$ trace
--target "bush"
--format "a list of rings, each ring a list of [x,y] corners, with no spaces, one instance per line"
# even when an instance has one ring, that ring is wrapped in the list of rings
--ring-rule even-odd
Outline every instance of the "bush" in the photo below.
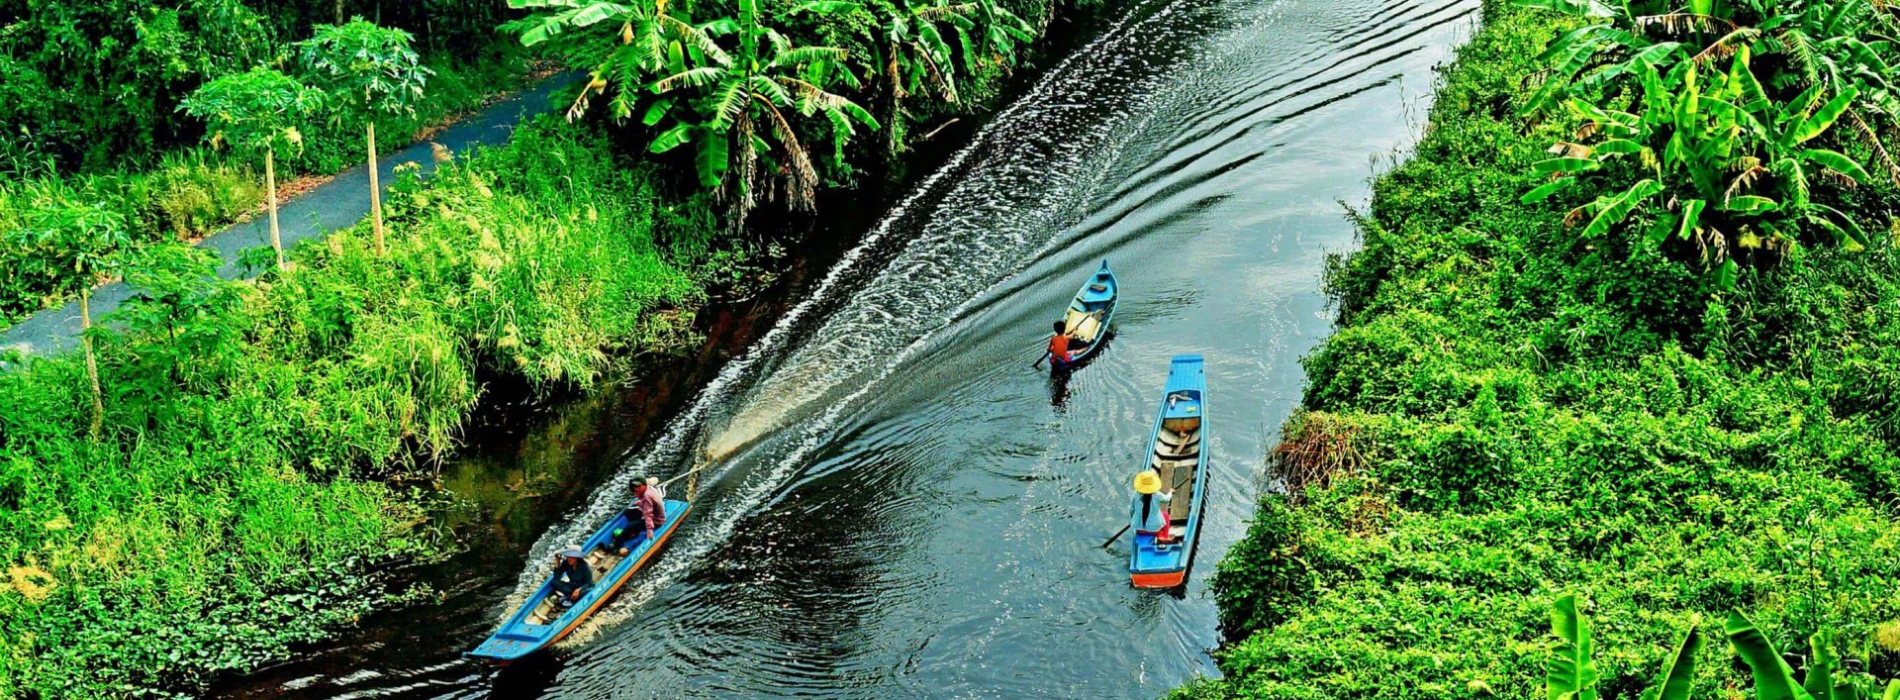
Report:
[[[1900,618],[1900,453],[1895,428],[1900,362],[1900,256],[1886,239],[1864,251],[1806,250],[1777,266],[1742,268],[1731,291],[1639,237],[1578,242],[1553,206],[1518,201],[1536,180],[1528,166],[1568,129],[1555,121],[1524,121],[1517,111],[1546,42],[1575,24],[1490,1],[1484,25],[1442,77],[1430,127],[1412,160],[1376,181],[1372,209],[1361,219],[1364,251],[1332,262],[1326,280],[1341,309],[1339,332],[1307,359],[1310,380],[1302,415],[1350,427],[1365,467],[1305,493],[1298,507],[1267,495],[1258,521],[1222,564],[1215,587],[1230,641],[1216,656],[1226,677],[1180,689],[1181,697],[1318,698],[1464,698],[1539,694],[1548,602],[1569,591],[1590,602],[1603,629],[1597,658],[1605,697],[1633,697],[1653,679],[1656,650],[1674,646],[1689,616],[1744,611],[1782,648],[1798,648],[1820,629],[1838,629],[1841,647],[1889,677],[1900,656],[1881,645],[1880,626]],[[1706,663],[1694,675],[1699,697],[1733,692],[1733,675]],[[1886,211],[1900,205],[1892,191],[1870,186],[1858,191]]]
[[[520,377],[535,387],[591,386],[613,355],[650,350],[641,338],[674,337],[655,329],[687,323],[703,296],[700,280],[657,248],[652,235],[662,206],[650,171],[615,162],[604,139],[544,121],[519,131],[512,146],[483,152],[423,185],[409,178],[390,199],[389,255],[375,255],[363,225],[296,250],[294,269],[243,285],[216,279],[206,253],[177,246],[149,248],[129,271],[149,297],[126,304],[98,342],[107,413],[101,441],[84,436],[90,402],[79,361],[46,357],[0,377],[0,505],[0,696],[117,697],[150,690],[196,690],[212,673],[252,669],[384,602],[364,564],[422,551],[414,498],[370,477],[413,475],[456,444],[458,430],[481,394],[483,373]]]

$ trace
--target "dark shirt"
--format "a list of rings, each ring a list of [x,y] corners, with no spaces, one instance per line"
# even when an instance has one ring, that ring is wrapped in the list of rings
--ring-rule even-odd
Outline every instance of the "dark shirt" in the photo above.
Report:
[[[558,580],[564,577],[567,581],[584,586],[593,584],[593,575],[590,567],[584,560],[578,561],[563,558],[562,563],[557,567],[555,575]]]

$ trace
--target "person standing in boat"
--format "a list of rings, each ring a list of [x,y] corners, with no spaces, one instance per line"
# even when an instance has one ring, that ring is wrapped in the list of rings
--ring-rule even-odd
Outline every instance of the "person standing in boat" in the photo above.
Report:
[[[559,602],[562,607],[572,606],[578,599],[593,583],[592,567],[586,562],[583,552],[577,547],[568,547],[557,553],[552,588],[559,597]]]
[[[1165,534],[1168,528],[1169,520],[1167,509],[1171,500],[1172,491],[1161,491],[1162,479],[1154,469],[1146,469],[1137,475],[1134,481],[1134,487],[1138,495],[1135,503],[1137,524],[1136,529],[1137,534],[1154,534],[1159,541]]]
[[[630,552],[629,546],[641,536],[651,536],[665,521],[665,510],[663,498],[654,478],[641,478],[636,481],[633,500],[624,510],[627,526],[617,532],[612,545],[620,556],[627,556]]]

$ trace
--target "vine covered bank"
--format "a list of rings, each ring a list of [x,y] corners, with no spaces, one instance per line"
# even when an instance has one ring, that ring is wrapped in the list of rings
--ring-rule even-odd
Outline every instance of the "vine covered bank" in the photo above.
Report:
[[[1225,556],[1215,582],[1227,645],[1216,654],[1225,678],[1182,687],[1177,697],[1320,698],[1483,698],[1542,694],[1553,600],[1572,592],[1593,623],[1601,694],[1632,698],[1658,678],[1660,661],[1698,618],[1704,640],[1724,640],[1721,621],[1732,611],[1749,615],[1782,650],[1815,658],[1809,635],[1833,629],[1835,650],[1884,680],[1900,669],[1900,349],[1900,257],[1892,248],[1895,192],[1884,176],[1819,177],[1801,193],[1834,204],[1864,232],[1864,244],[1840,244],[1821,223],[1751,240],[1734,234],[1762,227],[1735,197],[1717,202],[1731,243],[1724,256],[1712,246],[1713,215],[1685,229],[1687,193],[1622,210],[1629,218],[1592,234],[1606,202],[1575,191],[1542,201],[1526,194],[1560,176],[1602,174],[1574,162],[1609,152],[1576,112],[1532,110],[1525,103],[1569,58],[1544,50],[1584,20],[1487,1],[1482,28],[1444,71],[1427,132],[1409,161],[1377,179],[1370,211],[1359,220],[1363,250],[1332,260],[1325,282],[1336,303],[1338,332],[1306,360],[1309,386],[1269,465],[1287,491],[1264,496],[1248,537]],[[1742,697],[1750,683],[1724,641],[1704,644],[1693,682],[1696,697]],[[1700,72],[1704,103],[1722,98],[1739,54],[1763,75],[1786,56],[1721,50]],[[1665,184],[1681,152],[1627,153],[1628,176],[1605,190],[1612,199],[1645,174]],[[1882,155],[1847,131],[1805,143],[1876,164]],[[1609,108],[1641,115],[1658,94],[1629,90]],[[1771,171],[1745,186],[1786,197],[1791,175]],[[1826,93],[1794,108],[1801,123],[1828,111]],[[1687,134],[1695,112],[1659,116]],[[1802,84],[1769,85],[1771,96],[1802,93]]]

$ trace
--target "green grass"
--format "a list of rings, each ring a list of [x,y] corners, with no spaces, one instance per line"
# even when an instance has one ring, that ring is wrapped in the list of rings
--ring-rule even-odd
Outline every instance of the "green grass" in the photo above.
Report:
[[[1892,248],[1893,222],[1880,215],[1861,220],[1880,240],[1866,252],[1809,251],[1772,268],[1745,270],[1734,292],[1719,292],[1699,269],[1630,236],[1581,241],[1559,219],[1575,201],[1525,205],[1517,197],[1539,183],[1528,166],[1569,133],[1565,124],[1520,120],[1516,106],[1545,43],[1567,27],[1561,20],[1489,1],[1483,27],[1443,75],[1427,134],[1411,160],[1377,180],[1360,252],[1332,262],[1326,279],[1339,311],[1339,331],[1309,358],[1304,410],[1285,429],[1290,443],[1328,446],[1335,464],[1364,465],[1314,480],[1299,503],[1268,494],[1249,535],[1224,558],[1215,585],[1228,643],[1217,655],[1224,679],[1189,684],[1178,697],[1293,698],[1479,698],[1541,695],[1551,600],[1575,591],[1595,626],[1606,697],[1635,697],[1693,614],[1719,622],[1731,610],[1749,614],[1784,649],[1803,653],[1807,636],[1823,628],[1838,630],[1840,650],[1884,677],[1900,676],[1900,587],[1900,257]],[[1726,645],[1709,645],[1697,675],[1698,697],[1742,697]],[[1889,187],[1862,187],[1863,212],[1893,211],[1898,201]],[[1721,639],[1717,622],[1705,622],[1704,634]]]
[[[107,409],[105,438],[87,441],[87,384],[78,357],[40,359],[0,379],[0,524],[0,697],[107,697],[198,688],[213,672],[244,670],[285,654],[291,644],[317,639],[383,601],[365,564],[418,551],[418,496],[403,485],[429,473],[429,457],[455,446],[457,429],[479,400],[483,373],[519,375],[538,387],[591,387],[612,357],[670,348],[703,298],[702,283],[732,258],[683,241],[715,243],[703,202],[663,200],[648,169],[616,161],[606,140],[575,128],[543,121],[519,131],[509,147],[485,151],[424,184],[404,183],[388,198],[391,253],[376,257],[361,226],[295,250],[293,270],[244,285],[213,280],[203,258],[176,247],[170,263],[145,265],[143,287],[170,295],[170,304],[135,308],[120,317],[129,330],[98,338]]]

